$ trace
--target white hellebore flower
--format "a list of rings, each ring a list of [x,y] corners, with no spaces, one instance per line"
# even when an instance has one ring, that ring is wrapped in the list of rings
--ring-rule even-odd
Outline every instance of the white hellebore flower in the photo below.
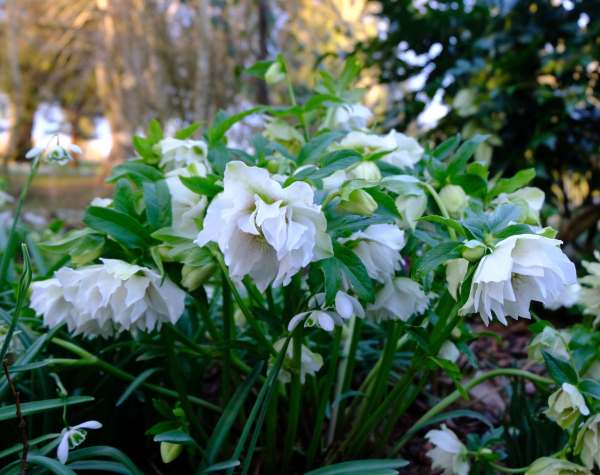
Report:
[[[549,457],[542,457],[533,462],[525,473],[525,475],[592,475],[592,472],[580,465],[570,462],[566,460]]]
[[[74,448],[83,443],[86,437],[86,429],[99,429],[103,426],[99,421],[90,420],[74,426],[63,429],[60,436],[60,441],[57,450],[57,458],[62,464],[66,464],[67,460],[68,460],[69,450]]]
[[[418,283],[406,277],[398,277],[387,280],[383,288],[375,295],[375,302],[367,308],[368,314],[377,321],[386,320],[398,320],[406,321],[414,315],[423,313],[427,308],[429,303],[430,297],[425,294]]]
[[[309,348],[304,345],[301,346],[300,367],[300,381],[303,385],[305,383],[306,375],[315,375],[323,365],[323,359],[320,354],[312,352]],[[292,344],[288,344],[283,364],[283,365],[278,375],[278,380],[285,384],[291,381],[291,374],[294,370],[293,357],[293,348]],[[274,349],[279,353],[282,349],[286,340],[283,338],[273,344]]]
[[[448,290],[451,296],[456,300],[458,300],[458,291],[464,280],[468,271],[469,261],[463,258],[457,258],[446,261],[446,279],[448,286]]]
[[[531,234],[522,234],[508,237],[497,244],[495,250],[481,259],[475,272],[468,299],[461,311],[462,315],[478,312],[486,325],[495,317],[506,326],[508,315],[516,320],[520,317],[530,318],[529,307],[531,301],[543,302],[556,299],[567,285],[575,283],[576,279],[575,266],[560,249],[561,241]]]
[[[290,321],[288,325],[288,330],[293,331],[299,323],[304,322],[304,326],[316,326],[327,331],[332,331],[336,325],[342,325],[344,321],[356,316],[360,318],[364,318],[364,310],[358,299],[340,290],[336,293],[334,302],[335,310],[330,310],[323,308],[325,301],[325,294],[321,293],[315,294],[309,301],[309,306],[312,310],[302,312],[294,316]]]
[[[496,204],[509,203],[519,206],[521,210],[521,220],[529,224],[539,224],[540,219],[539,215],[544,203],[545,197],[545,193],[540,189],[536,187],[525,187],[508,194],[504,193],[500,194],[494,201]]]
[[[582,286],[579,297],[579,302],[583,305],[585,313],[596,316],[596,321],[600,316],[600,251],[595,251],[594,256],[598,262],[585,261],[581,262],[589,274],[580,279]]]
[[[580,298],[581,288],[579,283],[564,286],[563,290],[555,300],[549,300],[544,303],[544,307],[551,310],[557,310],[562,307],[569,308],[577,304]]]
[[[66,323],[70,332],[92,338],[97,336],[110,337],[123,331],[152,331],[165,322],[175,323],[184,311],[185,292],[167,278],[162,281],[161,276],[153,270],[113,259],[102,259],[102,264],[86,266],[78,269],[62,268],[55,273],[53,278],[33,283],[30,307],[43,316],[45,326],[52,328]]]
[[[369,121],[373,116],[372,112],[365,106],[359,103],[349,104],[336,107],[333,115],[332,122],[333,127],[345,130],[364,129],[367,125]]]
[[[470,468],[467,449],[452,430],[448,429],[446,425],[442,425],[440,430],[431,430],[425,436],[435,447],[427,452],[427,456],[432,460],[432,469],[441,469],[444,475],[468,475]]]
[[[586,421],[579,431],[577,435],[574,452],[576,455],[580,455],[581,460],[587,468],[592,469],[595,465],[600,468],[600,414],[595,414]]]
[[[421,160],[424,150],[415,139],[392,129],[386,136],[392,138],[395,144],[395,147],[393,152],[386,155],[381,160],[399,168],[412,168],[415,164]]]
[[[528,349],[528,354],[529,358],[539,363],[544,362],[542,351],[546,351],[557,358],[568,360],[570,356],[568,350],[568,345],[571,338],[570,334],[565,331],[559,331],[550,326],[546,326],[543,331],[536,335],[530,343]]]
[[[177,235],[192,238],[198,234],[202,218],[208,202],[207,197],[193,192],[183,184],[180,178],[182,176],[202,176],[192,172],[190,169],[195,167],[191,166],[186,168],[176,169],[167,174],[166,181],[171,197],[172,223],[171,227]]]
[[[211,171],[210,166],[207,160],[208,149],[206,143],[201,140],[181,140],[168,137],[160,141],[157,145],[158,150],[161,156],[159,166],[165,171],[171,171],[175,169],[185,167],[192,164],[196,164],[200,170],[200,175],[205,176]]]
[[[405,239],[404,232],[394,225],[388,224],[377,224],[368,226],[365,230],[356,232],[346,238],[340,239],[341,243],[350,243],[354,253],[358,255],[362,262],[365,266],[370,277],[383,283],[393,275],[401,266],[401,259],[400,250],[405,246]]]
[[[576,422],[580,415],[586,416],[590,414],[589,410],[582,395],[574,385],[565,382],[559,389],[549,396],[548,403],[548,408],[545,413],[547,417],[556,422],[561,428],[566,429],[570,427]]]
[[[232,277],[238,280],[249,274],[262,292],[271,282],[275,286],[287,285],[295,274],[311,262],[332,255],[331,239],[326,232],[327,223],[320,207],[314,204],[314,191],[306,182],[295,182],[284,188],[263,169],[248,166],[238,160],[227,163],[224,179],[224,190],[209,205],[204,222],[204,227],[195,241],[200,247],[211,241],[218,243]]]

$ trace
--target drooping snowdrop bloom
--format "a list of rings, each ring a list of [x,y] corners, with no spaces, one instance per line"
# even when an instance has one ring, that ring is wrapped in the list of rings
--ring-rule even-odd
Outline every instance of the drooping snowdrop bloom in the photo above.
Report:
[[[549,396],[548,403],[548,408],[545,413],[547,417],[556,422],[562,429],[567,429],[573,425],[581,415],[586,416],[590,414],[589,409],[582,395],[574,385],[564,382],[560,388]]]
[[[102,259],[102,264],[73,269],[65,267],[57,271],[52,279],[33,283],[30,307],[43,317],[45,326],[52,328],[66,323],[69,330],[75,334],[82,334],[90,338],[98,336],[108,337],[123,331],[152,331],[166,322],[175,323],[183,313],[184,307],[185,293],[166,277],[163,282],[161,276],[153,270],[113,259]]]
[[[271,283],[275,286],[287,285],[295,274],[311,262],[332,255],[331,241],[326,231],[327,222],[319,206],[314,203],[314,190],[305,182],[295,182],[286,188],[271,178],[266,170],[248,166],[238,160],[227,164],[224,179],[224,191],[215,198],[208,207],[202,230],[195,241],[200,247],[211,241],[218,243],[232,278],[237,280],[247,275],[251,276],[258,288],[262,291]]]
[[[198,234],[202,218],[208,202],[207,197],[193,192],[182,183],[180,177],[183,176],[193,176],[189,166],[185,168],[175,169],[167,174],[166,182],[171,196],[172,228],[177,235],[192,238]]]
[[[292,331],[301,323],[308,327],[316,326],[327,331],[332,331],[336,325],[342,325],[344,321],[356,316],[363,319],[365,314],[363,307],[357,299],[343,291],[339,290],[336,294],[334,304],[334,309],[324,308],[325,300],[325,294],[321,293],[315,294],[309,301],[308,305],[311,310],[299,313],[292,318],[288,325],[288,330]]]
[[[61,145],[57,137],[52,139],[50,143],[45,147],[41,147],[37,146],[31,149],[26,153],[25,158],[32,159],[39,157],[47,163],[54,163],[60,165],[64,165],[73,160],[72,153],[80,154],[82,153],[81,148],[74,144],[69,144],[65,146]]]
[[[530,318],[529,308],[531,300],[543,302],[556,299],[567,285],[575,283],[576,279],[575,266],[560,249],[561,241],[531,234],[523,234],[509,237],[498,243],[494,251],[481,259],[475,272],[468,299],[460,314],[479,313],[486,325],[495,317],[506,326],[508,316],[516,319],[520,317]]]
[[[533,462],[525,473],[525,475],[592,475],[592,472],[580,465],[570,462],[566,460],[549,457],[542,457]]]
[[[401,259],[400,250],[405,246],[405,239],[404,232],[394,225],[388,224],[375,224],[367,227],[365,230],[356,232],[347,238],[339,239],[343,243],[349,243],[353,250],[359,257],[365,266],[370,277],[383,283],[393,275],[401,266]]]
[[[315,375],[323,365],[323,359],[321,355],[312,351],[304,345],[301,346],[300,367],[300,380],[303,385],[306,379],[306,375]],[[292,377],[292,372],[294,371],[293,358],[293,347],[290,343],[286,350],[286,352],[282,367],[278,375],[278,380],[285,384],[290,382]],[[282,338],[273,344],[274,349],[278,352],[280,352],[284,346],[285,340]],[[273,364],[273,359],[270,364]]]
[[[595,465],[600,468],[600,414],[596,414],[589,418],[580,429],[577,435],[574,453],[580,456],[582,461],[587,468],[592,469]]]
[[[337,106],[334,111],[332,121],[332,127],[344,130],[364,129],[373,116],[372,112],[365,106],[359,103],[349,104],[341,106]]]
[[[369,305],[366,312],[376,321],[389,320],[398,320],[406,321],[414,315],[423,313],[427,308],[429,303],[430,297],[425,294],[418,283],[406,277],[398,277],[387,280],[382,289],[376,294],[374,303]]]
[[[546,351],[557,358],[568,360],[570,356],[568,350],[568,345],[571,338],[570,334],[566,331],[559,331],[550,326],[546,326],[543,331],[535,336],[529,345],[528,350],[528,354],[529,358],[537,362],[541,363],[544,361],[542,351]]]
[[[440,430],[431,430],[426,435],[427,440],[435,446],[435,447],[427,452],[427,456],[432,460],[432,469],[441,469],[444,475],[468,475],[470,468],[467,449],[452,430],[448,429],[446,425],[442,425]]]
[[[102,424],[99,422],[94,420],[90,420],[77,425],[66,428],[62,430],[57,450],[57,458],[62,464],[66,464],[70,450],[75,448],[83,443],[86,437],[86,429],[98,429],[102,428]]]
[[[600,251],[595,251],[594,255],[597,261],[598,262],[586,261],[581,262],[589,274],[581,278],[580,282],[582,285],[579,297],[579,302],[583,305],[585,313],[596,316],[596,322],[600,317]]]
[[[209,173],[211,169],[207,159],[208,149],[206,143],[201,140],[181,140],[168,137],[160,141],[156,147],[161,157],[159,165],[164,171],[171,171],[175,169],[185,167],[194,163],[201,171],[201,176],[205,176]]]
[[[391,139],[394,143],[394,147],[393,151],[382,158],[383,161],[399,168],[412,168],[415,164],[421,160],[424,150],[415,139],[399,132],[392,130],[386,135],[386,139]]]

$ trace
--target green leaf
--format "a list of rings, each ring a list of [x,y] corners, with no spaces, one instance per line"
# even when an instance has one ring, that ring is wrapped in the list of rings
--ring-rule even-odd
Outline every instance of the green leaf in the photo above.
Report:
[[[76,472],[54,459],[40,455],[34,454],[29,454],[27,460],[28,464],[34,465],[42,467],[52,473],[59,475],[76,475]]]
[[[487,135],[481,135],[477,134],[463,143],[452,157],[448,165],[447,174],[450,177],[464,173],[468,161],[473,155],[479,145],[485,141],[488,137]]]
[[[71,462],[94,457],[108,458],[117,462],[128,470],[127,473],[134,475],[143,475],[143,473],[133,462],[128,456],[121,451],[113,447],[107,446],[90,446],[92,447],[80,448],[69,453],[69,461]]]
[[[494,236],[499,239],[503,239],[509,237],[513,235],[524,234],[534,234],[534,232],[530,226],[525,224],[514,224],[508,226],[499,232],[495,233]]]
[[[115,473],[123,475],[130,475],[131,471],[126,467],[119,463],[110,461],[96,460],[85,460],[67,464],[67,467],[79,471],[91,471],[103,473]]]
[[[271,60],[262,60],[258,61],[243,71],[246,74],[263,79],[264,79],[266,73],[269,68],[275,61]]]
[[[130,179],[138,185],[145,181],[157,181],[165,178],[164,177],[163,173],[156,168],[147,164],[140,160],[130,160],[118,165],[113,168],[111,174],[107,180],[108,183],[112,183],[116,182],[120,179],[125,177]]]
[[[402,459],[372,459],[368,460],[360,460],[340,463],[324,467],[306,472],[305,475],[348,475],[352,474],[363,475],[367,472],[378,473],[373,471],[394,470],[394,473],[399,473],[394,469],[399,469],[408,465],[408,462]]]
[[[229,460],[214,464],[202,470],[200,473],[201,474],[217,472],[237,467],[241,464],[239,460]]]
[[[46,434],[28,441],[30,448],[33,446],[52,439],[57,439],[60,435],[60,433],[49,433],[51,434]],[[23,449],[23,443],[18,443],[9,448],[4,450],[0,452],[0,459],[19,452]]]
[[[462,243],[458,241],[447,241],[439,244],[425,252],[417,261],[416,266],[416,271],[418,275],[423,275],[435,270],[445,262],[451,259],[460,257],[461,255],[460,248],[461,250]]]
[[[207,130],[206,134],[208,141],[209,148],[221,142],[230,128],[238,122],[242,120],[246,117],[253,114],[260,113],[268,109],[267,107],[260,106],[229,116],[223,111],[219,111],[211,127]]]
[[[157,119],[153,119],[149,121],[148,126],[147,137],[152,143],[156,143],[163,139],[163,133],[162,128],[160,124]]]
[[[151,368],[144,371],[137,376],[128,386],[124,392],[118,400],[115,405],[119,406],[125,402],[133,392],[151,376],[161,369],[159,368]]]
[[[63,255],[67,254],[71,257],[71,261],[77,266],[86,264],[94,260],[100,256],[105,243],[105,237],[90,228],[84,228],[71,231],[65,234],[62,238],[55,241],[48,241],[38,244],[39,248],[49,253]]]
[[[181,129],[175,133],[175,138],[181,140],[185,140],[191,138],[196,131],[200,128],[200,124],[196,122],[194,122],[182,129]]]
[[[223,190],[222,186],[216,183],[217,177],[213,176],[209,177],[189,177],[179,176],[180,179],[184,186],[185,186],[192,191],[197,194],[207,196],[208,198],[212,198]]]
[[[548,352],[546,351],[542,351],[545,363],[549,375],[559,386],[566,382],[574,385],[578,385],[578,377],[577,373],[570,363],[561,359],[557,358]]]
[[[108,235],[112,237],[127,247],[140,248],[148,247],[152,240],[149,234],[143,226],[129,215],[113,209],[92,206],[87,209],[84,219],[84,223],[95,230]]]
[[[139,136],[134,136],[132,142],[134,147],[138,154],[142,157],[143,161],[150,163],[156,163],[160,160],[158,156],[154,151],[153,146],[154,145],[152,141],[146,138]]]
[[[194,439],[186,432],[180,429],[175,429],[155,435],[153,439],[156,442],[165,442],[181,444],[189,444],[194,445],[195,443]]]
[[[352,150],[336,150],[338,151],[331,152],[323,156],[320,161],[320,168],[311,166],[302,169],[292,177],[298,179],[310,178],[311,179],[322,179],[331,175],[336,171],[345,169],[360,161],[362,158],[360,154]]]
[[[600,382],[590,379],[583,379],[579,384],[579,388],[581,392],[595,399],[600,400]]]
[[[483,198],[487,191],[487,181],[479,176],[475,174],[468,174],[454,176],[451,180],[451,183],[462,187],[468,195]]]
[[[465,229],[460,222],[454,219],[450,218],[445,218],[441,216],[437,215],[430,215],[419,218],[419,221],[424,221],[439,224],[447,228],[453,229],[460,235],[466,235]]]
[[[518,171],[513,177],[500,179],[488,194],[488,199],[492,199],[503,193],[511,193],[528,184],[536,176],[535,169],[531,168]]]
[[[334,252],[334,257],[342,264],[342,268],[352,287],[355,292],[360,299],[366,302],[372,302],[374,298],[373,284],[364,265],[358,256],[349,248],[336,242],[333,244]]]
[[[73,396],[62,399],[58,398],[31,402],[21,403],[21,412],[23,416],[26,416],[55,409],[62,409],[64,405],[68,406],[93,401],[95,398],[88,396]],[[16,407],[14,404],[0,407],[0,421],[8,420],[16,418]]]
[[[317,162],[331,144],[346,135],[346,132],[338,131],[332,131],[330,132],[325,132],[316,136],[306,143],[301,149],[297,159],[298,165],[300,165]]]
[[[154,231],[171,225],[172,216],[171,211],[171,197],[170,192],[165,180],[161,180],[154,182],[147,182],[143,183],[144,201],[146,210],[146,214],[150,227],[150,231]]]
[[[204,460],[207,465],[213,464],[218,456],[222,446],[230,432],[232,427],[244,405],[244,403],[249,394],[263,367],[263,363],[259,362],[243,384],[239,386],[237,390],[231,398],[224,410],[207,444],[204,455]]]
[[[136,194],[129,180],[123,178],[118,180],[115,189],[113,196],[113,205],[114,209],[134,217],[137,219],[136,204]]]
[[[447,139],[436,147],[431,153],[433,157],[439,160],[444,160],[453,153],[460,142],[461,136],[458,134],[454,136]]]
[[[318,264],[322,271],[324,279],[324,283],[326,299],[326,305],[332,305],[335,299],[336,292],[341,288],[341,282],[343,270],[340,266],[339,261],[334,257],[329,258],[318,261]]]

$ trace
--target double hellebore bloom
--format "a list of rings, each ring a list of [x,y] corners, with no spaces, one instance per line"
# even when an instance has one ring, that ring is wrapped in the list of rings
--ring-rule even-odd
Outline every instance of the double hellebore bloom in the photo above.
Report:
[[[208,207],[202,230],[195,241],[200,247],[211,241],[218,243],[231,277],[238,280],[249,274],[261,292],[270,284],[276,286],[287,285],[292,277],[311,262],[332,255],[331,241],[326,231],[327,223],[320,207],[314,203],[314,190],[305,182],[295,182],[285,188],[271,177],[265,169],[247,166],[241,160],[227,163],[224,179],[224,191],[217,196]]]

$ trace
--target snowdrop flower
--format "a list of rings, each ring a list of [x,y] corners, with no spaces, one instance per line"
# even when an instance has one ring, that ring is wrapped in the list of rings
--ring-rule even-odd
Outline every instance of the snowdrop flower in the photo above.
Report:
[[[414,315],[423,313],[427,308],[429,303],[430,297],[425,294],[418,283],[406,277],[398,277],[387,280],[382,289],[376,294],[374,303],[369,305],[367,309],[369,315],[376,321],[387,320],[398,320],[406,321]]]
[[[57,271],[52,279],[33,283],[30,306],[38,315],[42,315],[45,326],[52,328],[66,323],[68,329],[76,335],[82,334],[90,338],[98,336],[110,337],[123,331],[152,331],[166,322],[175,323],[183,313],[184,307],[185,293],[166,277],[163,282],[161,276],[153,270],[113,259],[102,259],[102,264],[86,266],[75,270],[65,267]]]
[[[581,288],[579,283],[569,285],[565,286],[561,292],[556,299],[544,302],[544,307],[551,310],[557,310],[562,307],[569,308],[577,304],[580,298]]]
[[[394,143],[394,150],[382,158],[382,161],[394,166],[401,168],[412,168],[423,156],[424,150],[415,139],[399,132],[392,130],[385,136],[392,139]]]
[[[546,416],[556,422],[561,428],[566,429],[570,427],[576,422],[580,415],[586,416],[590,414],[589,410],[582,395],[574,385],[564,382],[559,390],[549,396],[548,403],[548,408],[545,412]]]
[[[207,160],[208,149],[206,143],[201,140],[181,140],[169,137],[162,140],[156,145],[161,157],[159,165],[164,171],[171,171],[175,169],[185,167],[194,163],[201,171],[201,176],[206,176],[211,170],[210,166]]]
[[[0,208],[2,208],[11,203],[14,202],[14,198],[9,194],[5,192],[0,190]]]
[[[348,320],[354,316],[364,319],[364,309],[358,300],[341,290],[336,293],[335,300],[335,310],[323,308],[325,301],[325,293],[319,293],[313,296],[309,301],[309,306],[312,310],[302,312],[294,316],[290,321],[288,325],[288,330],[293,331],[302,321],[306,327],[316,326],[327,331],[332,331],[336,325],[342,325],[344,320]]]
[[[49,143],[45,148],[41,147],[35,147],[31,149],[26,153],[25,158],[29,159],[33,159],[40,157],[45,161],[49,163],[55,163],[59,165],[64,165],[73,160],[72,153],[80,154],[82,153],[81,148],[74,144],[70,144],[66,146],[61,146],[57,136],[56,138],[56,143],[51,145]],[[53,138],[50,142],[54,142]]]
[[[592,475],[592,472],[588,470],[584,467],[563,459],[559,459],[550,457],[542,457],[533,462],[525,473],[525,475]]]
[[[438,353],[438,357],[452,362],[456,362],[460,356],[460,352],[455,344],[451,341],[447,339],[442,345]]]
[[[529,358],[539,363],[544,362],[542,351],[546,351],[557,358],[568,360],[570,356],[568,351],[568,347],[571,337],[569,333],[565,331],[559,331],[550,326],[546,326],[543,331],[535,336],[529,345],[528,350],[528,354]]]
[[[401,259],[400,250],[405,246],[405,239],[404,232],[394,225],[388,224],[376,224],[368,226],[365,230],[356,232],[347,238],[339,239],[343,243],[349,243],[355,253],[361,260],[365,266],[370,277],[383,283],[393,275],[401,266]]]
[[[300,378],[301,384],[304,384],[306,379],[306,375],[314,375],[320,370],[323,365],[323,359],[320,354],[312,352],[309,348],[304,345],[301,346],[300,367]],[[286,352],[282,367],[278,375],[278,380],[285,384],[291,381],[292,374],[295,370],[293,362],[293,347],[290,343],[286,350]],[[273,344],[274,349],[279,353],[282,349],[286,339],[280,339]],[[271,364],[274,364],[274,359],[272,359]]]
[[[580,279],[580,283],[582,284],[579,297],[579,302],[584,306],[584,313],[596,316],[596,321],[600,316],[600,251],[595,251],[594,256],[598,262],[585,261],[581,262],[589,274]]]
[[[171,200],[172,222],[171,226],[177,235],[192,238],[198,234],[199,230],[199,226],[208,202],[207,197],[193,192],[182,183],[180,177],[183,176],[192,176],[193,174],[189,169],[189,167],[174,170],[168,173],[165,181],[169,189]]]
[[[500,194],[494,201],[495,204],[509,203],[518,206],[521,210],[521,216],[520,220],[529,224],[539,224],[540,220],[540,212],[543,206],[545,198],[545,193],[540,189],[536,187],[524,187],[512,193],[507,194],[505,193]]]
[[[448,290],[451,296],[456,300],[458,300],[458,291],[464,280],[468,271],[469,261],[463,258],[457,258],[446,261],[446,279],[448,286]]]
[[[587,420],[578,432],[576,440],[574,453],[580,456],[582,461],[587,468],[592,469],[595,465],[600,468],[600,414],[596,414]]]
[[[468,475],[470,468],[467,449],[452,430],[448,429],[446,425],[442,425],[440,430],[431,430],[425,436],[435,447],[427,452],[427,456],[432,460],[432,469],[441,469],[444,475]]]
[[[287,285],[295,274],[311,262],[332,255],[331,239],[326,232],[327,223],[320,207],[314,204],[314,191],[306,182],[295,182],[285,188],[271,178],[265,169],[250,167],[239,161],[227,163],[224,179],[224,190],[210,203],[203,223],[204,227],[195,241],[200,247],[211,241],[218,243],[231,277],[238,280],[248,274],[262,292],[271,282],[274,286]]]
[[[332,122],[332,126],[343,130],[364,129],[373,116],[372,112],[365,106],[359,103],[349,104],[336,107],[333,114]]]
[[[516,320],[520,317],[530,318],[529,307],[531,301],[544,301],[557,299],[565,286],[576,282],[575,266],[560,249],[560,241],[533,234],[522,234],[508,237],[497,244],[494,251],[481,259],[475,272],[468,299],[461,310],[461,314],[479,313],[486,325],[495,317],[506,326],[508,315]]]
[[[66,464],[67,460],[68,460],[69,450],[75,448],[84,442],[86,437],[86,429],[99,429],[103,426],[99,421],[90,420],[74,426],[63,429],[60,436],[60,441],[57,450],[57,458],[62,464]]]

